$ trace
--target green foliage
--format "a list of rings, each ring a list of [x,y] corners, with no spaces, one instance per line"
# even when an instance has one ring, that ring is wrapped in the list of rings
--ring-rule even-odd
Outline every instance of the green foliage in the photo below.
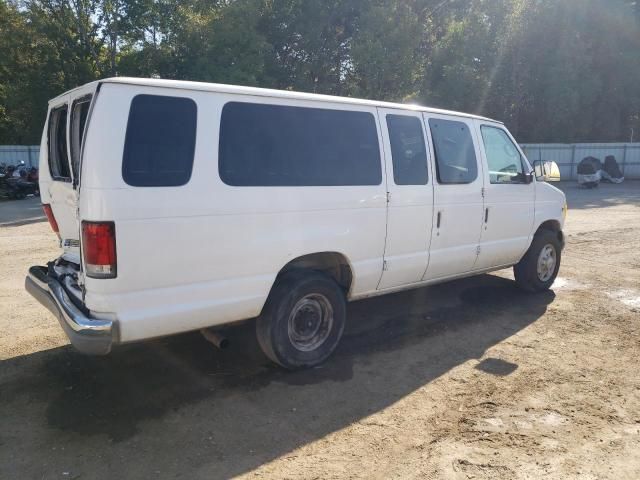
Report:
[[[520,141],[628,141],[631,128],[640,131],[640,0],[324,0],[29,0],[19,1],[0,0],[0,143],[38,143],[48,99],[91,80],[117,75],[184,79],[259,86],[417,103],[479,113],[505,121]]]
[[[421,57],[419,50],[422,36],[422,26],[419,17],[407,3],[386,0],[372,6],[360,17],[352,43],[350,60],[351,66],[350,81],[354,95],[383,100],[400,100],[413,94],[417,85],[417,78],[425,59]]]

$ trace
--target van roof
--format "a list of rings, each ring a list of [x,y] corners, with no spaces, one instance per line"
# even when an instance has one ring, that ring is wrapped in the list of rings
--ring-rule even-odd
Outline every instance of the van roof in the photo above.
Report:
[[[110,83],[189,90],[268,97],[349,104],[356,105],[364,105],[373,107],[392,108],[418,111],[439,114],[443,114],[477,119],[499,123],[501,122],[482,116],[466,113],[433,108],[412,104],[404,104],[363,99],[292,91],[243,86],[191,81],[129,77],[112,77],[90,83]]]

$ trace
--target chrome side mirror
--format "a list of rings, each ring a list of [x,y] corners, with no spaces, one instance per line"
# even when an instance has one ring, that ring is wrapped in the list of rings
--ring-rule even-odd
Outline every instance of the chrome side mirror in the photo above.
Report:
[[[561,179],[560,170],[556,162],[544,160],[538,160],[534,162],[534,172],[537,180],[545,182],[559,182]]]

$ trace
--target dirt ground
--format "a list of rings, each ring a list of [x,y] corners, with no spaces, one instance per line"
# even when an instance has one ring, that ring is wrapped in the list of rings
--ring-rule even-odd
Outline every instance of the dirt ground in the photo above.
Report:
[[[530,296],[515,289],[510,271],[353,303],[344,341],[327,365],[307,372],[287,373],[270,365],[258,350],[250,324],[229,331],[232,348],[220,352],[194,333],[116,349],[109,357],[83,357],[71,350],[55,319],[23,290],[23,278],[28,266],[43,263],[57,255],[56,243],[47,223],[8,222],[0,230],[0,479],[220,478],[400,478],[493,479],[532,478],[639,479],[640,468],[640,181],[588,191],[564,184],[570,204],[562,269],[553,292]]]

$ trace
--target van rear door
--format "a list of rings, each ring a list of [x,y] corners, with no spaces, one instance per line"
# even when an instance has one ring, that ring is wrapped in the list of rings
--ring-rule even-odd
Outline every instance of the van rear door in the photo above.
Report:
[[[42,204],[49,204],[58,226],[63,255],[66,259],[75,263],[80,263],[80,253],[79,244],[80,232],[78,211],[81,163],[83,142],[91,105],[94,97],[97,84],[93,83],[72,91],[51,101],[46,129],[42,139],[40,161],[40,183]]]

